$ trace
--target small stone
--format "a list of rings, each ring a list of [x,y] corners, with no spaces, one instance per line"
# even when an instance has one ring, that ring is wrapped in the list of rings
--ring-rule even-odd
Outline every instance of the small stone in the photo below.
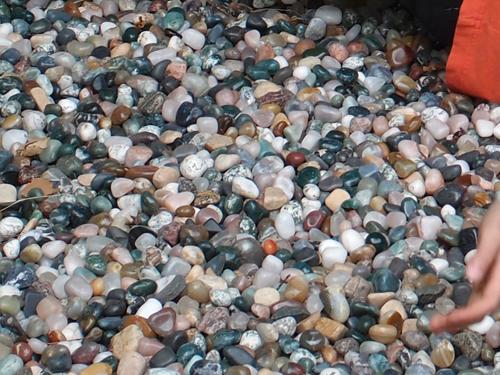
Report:
[[[130,354],[136,352],[139,346],[140,339],[144,336],[140,328],[136,325],[132,324],[127,327],[114,336],[111,341],[111,349],[114,355],[119,359],[123,358],[127,358]]]

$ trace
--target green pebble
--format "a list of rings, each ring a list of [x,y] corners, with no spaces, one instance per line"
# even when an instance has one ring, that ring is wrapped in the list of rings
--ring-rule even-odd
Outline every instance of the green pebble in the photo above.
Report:
[[[370,245],[374,246],[377,252],[378,253],[383,251],[386,250],[389,244],[386,237],[381,233],[379,232],[372,232],[367,236],[365,240],[366,244],[370,244]]]
[[[209,337],[212,343],[212,347],[217,350],[220,350],[227,346],[237,344],[241,339],[242,335],[240,331],[232,329],[223,329],[216,332],[213,336]]]
[[[105,259],[101,255],[97,254],[92,254],[86,257],[86,265],[87,269],[88,269],[98,276],[104,276],[106,273],[106,269],[107,265]]]
[[[150,192],[143,192],[141,195],[141,205],[142,211],[148,215],[152,215],[156,214],[159,210],[159,205],[155,198],[154,197]]]
[[[298,185],[303,188],[305,185],[310,184],[316,184],[318,183],[320,178],[320,174],[318,169],[314,167],[305,167],[298,173],[297,180]]]
[[[130,294],[138,296],[146,296],[152,294],[156,291],[157,287],[157,285],[155,281],[148,279],[144,279],[136,282],[135,282],[129,286],[127,290]]]
[[[92,200],[90,206],[91,211],[93,214],[97,214],[103,212],[109,212],[113,207],[112,203],[109,200],[102,196],[98,196]]]
[[[180,29],[181,28],[183,24],[185,19],[184,16],[184,11],[180,8],[176,7],[169,10],[163,20],[162,23],[165,27],[176,31]]]
[[[201,349],[196,345],[192,343],[186,343],[182,345],[181,345],[177,351],[177,360],[184,365],[186,365],[192,357],[196,355],[203,356],[205,356],[204,355]]]
[[[374,286],[375,292],[379,293],[382,292],[397,292],[399,288],[400,280],[388,269],[384,268],[375,272],[372,276],[372,282]]]
[[[228,196],[226,200],[224,205],[224,209],[227,215],[237,214],[241,212],[243,208],[243,198],[240,196],[233,193],[232,194]]]

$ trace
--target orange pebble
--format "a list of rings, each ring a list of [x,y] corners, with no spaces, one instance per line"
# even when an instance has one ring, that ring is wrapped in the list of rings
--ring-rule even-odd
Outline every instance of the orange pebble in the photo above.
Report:
[[[278,249],[278,247],[275,241],[271,239],[268,239],[264,241],[262,245],[264,251],[267,255],[271,255],[275,254]]]

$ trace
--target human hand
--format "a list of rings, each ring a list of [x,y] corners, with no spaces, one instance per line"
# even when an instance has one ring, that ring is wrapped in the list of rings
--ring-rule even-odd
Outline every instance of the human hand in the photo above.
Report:
[[[497,202],[492,205],[483,219],[479,232],[479,237],[477,253],[471,260],[467,266],[466,271],[466,276],[473,285],[473,293],[467,306],[453,311],[446,316],[440,315],[435,316],[431,322],[431,327],[434,332],[449,331],[456,331],[465,328],[469,325],[481,320],[484,316],[493,312],[500,306],[500,202]]]

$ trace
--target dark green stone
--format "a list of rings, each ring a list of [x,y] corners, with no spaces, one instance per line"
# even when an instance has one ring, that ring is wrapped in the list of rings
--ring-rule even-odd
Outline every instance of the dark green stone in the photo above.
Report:
[[[40,34],[45,32],[51,29],[51,24],[47,19],[43,18],[33,22],[30,27],[30,31],[34,34]]]
[[[92,254],[86,257],[86,268],[88,269],[98,276],[104,276],[106,273],[106,267],[107,265],[105,259],[101,255],[97,254]]]
[[[106,147],[105,144],[99,142],[95,142],[90,145],[89,149],[90,155],[96,159],[98,159],[106,157],[108,152]]]
[[[373,221],[369,221],[366,225],[365,228],[368,233],[380,233],[384,231],[384,228],[377,222]]]
[[[358,319],[355,329],[360,332],[364,334],[368,334],[369,329],[378,322],[376,320],[372,315],[363,315]]]
[[[301,358],[298,362],[298,363],[309,375],[313,369],[315,365],[315,363],[309,358]]]
[[[323,84],[333,79],[332,75],[325,68],[320,65],[317,65],[312,68],[312,72],[316,75],[318,83]]]
[[[459,245],[459,233],[451,229],[443,229],[438,232],[438,239],[450,246],[454,247]]]
[[[280,68],[279,64],[276,60],[272,59],[264,59],[266,60],[262,60],[255,64],[255,68],[263,69],[272,74],[276,73]]]
[[[379,232],[372,232],[367,236],[365,240],[366,244],[373,245],[375,248],[377,252],[381,252],[387,249],[389,245],[386,236]]]
[[[348,108],[348,114],[357,117],[361,117],[368,116],[370,115],[370,111],[364,107],[360,106],[353,106]]]
[[[420,249],[425,251],[433,255],[437,255],[437,253],[439,249],[439,244],[434,240],[424,240],[421,245],[420,248]]]
[[[65,209],[59,207],[53,210],[52,210],[49,216],[49,218],[52,224],[57,225],[61,227],[65,227],[69,225],[70,221],[70,213]]]
[[[246,301],[243,297],[239,296],[234,299],[233,304],[238,310],[245,312],[249,312],[251,307],[251,303]]]
[[[331,138],[327,137],[323,138],[319,141],[319,147],[328,151],[335,153],[339,152],[343,147],[343,141],[337,139]]]
[[[358,76],[358,74],[355,70],[347,68],[341,68],[337,70],[336,74],[337,78],[341,83],[346,85],[351,84],[355,82]]]
[[[111,355],[100,361],[103,363],[105,363],[111,366],[113,370],[113,371],[117,371],[116,370],[118,366],[118,359],[112,355]]]
[[[243,76],[236,76],[238,77],[233,77],[229,78],[224,81],[224,85],[232,89],[233,90],[238,91],[242,89],[240,88],[247,87],[251,87],[252,85],[251,81],[246,78]]]
[[[292,34],[296,34],[297,30],[296,27],[289,22],[282,19],[279,19],[276,24],[279,30],[282,31]]]
[[[134,251],[133,249],[130,253],[134,261],[137,262],[141,261],[143,255],[141,250],[136,249]]]
[[[318,183],[320,178],[320,174],[318,169],[314,167],[304,167],[298,174],[297,178],[297,182],[300,187],[303,187],[308,184],[316,184]]]
[[[177,360],[184,365],[186,365],[193,356],[198,355],[204,358],[204,354],[200,348],[196,345],[192,343],[186,343],[182,345],[181,345],[177,351]]]
[[[81,174],[83,167],[82,163],[76,156],[72,155],[68,155],[62,157],[57,161],[56,166],[58,168],[67,176],[71,178],[75,178]]]
[[[239,108],[233,105],[225,105],[221,107],[223,111],[224,114],[230,116],[231,118],[235,118],[240,112]]]
[[[99,91],[99,96],[102,100],[106,101],[115,102],[117,98],[118,92],[116,87],[113,87],[109,88],[105,88]]]
[[[264,218],[269,216],[269,211],[266,209],[256,201],[254,200],[249,200],[245,203],[244,208],[244,210],[247,215],[256,223],[257,223]]]
[[[90,207],[91,211],[93,214],[97,214],[103,212],[109,212],[113,207],[112,203],[107,199],[103,196],[96,196],[91,202]]]
[[[130,27],[123,32],[122,39],[123,41],[128,43],[132,42],[136,42],[138,38],[140,32],[141,31],[134,27]]]
[[[361,175],[360,175],[358,170],[354,169],[343,174],[341,177],[344,187],[349,188],[355,188],[361,179]]]
[[[289,251],[285,249],[278,249],[278,250],[274,255],[284,263],[288,261],[292,258],[292,253]]]
[[[243,201],[242,197],[236,194],[232,193],[232,194],[228,196],[226,200],[224,205],[224,209],[227,215],[238,214],[242,211],[243,207]]]
[[[419,272],[423,274],[430,273],[435,274],[436,272],[434,268],[431,264],[422,258],[418,256],[413,256],[410,260],[410,265],[414,268],[416,268]]]
[[[45,105],[44,114],[48,115],[51,114],[59,117],[59,116],[63,115],[61,106],[57,104],[51,104],[53,103]]]
[[[88,223],[89,219],[90,219],[91,213],[89,208],[85,206],[80,204],[77,204],[73,206],[73,207],[70,214],[70,220],[72,227],[76,227],[83,224]]]
[[[251,65],[253,66],[249,66],[246,70],[246,74],[252,79],[255,80],[264,79],[262,80],[267,80],[271,78],[270,74],[268,70],[262,67],[259,67],[255,65]]]
[[[22,82],[19,78],[12,76],[7,76],[9,77],[4,77],[0,78],[0,94],[4,94],[13,89],[17,89],[21,91],[23,90],[22,83]],[[11,100],[15,100],[14,97],[11,97]]]
[[[130,294],[137,296],[146,296],[152,294],[156,291],[157,287],[157,283],[153,280],[147,279],[142,279],[130,285],[127,290]]]
[[[172,7],[167,13],[163,20],[162,25],[166,28],[168,28],[176,31],[179,30],[182,26],[184,22],[185,18],[185,13],[183,9],[179,7]]]
[[[150,192],[143,192],[141,195],[141,207],[144,213],[151,216],[152,215],[156,214],[159,210],[159,205],[155,198],[154,197]]]
[[[400,280],[387,268],[383,268],[375,272],[372,277],[372,282],[374,286],[375,292],[397,292],[400,284]]]
[[[405,238],[407,229],[406,228],[405,226],[397,226],[399,227],[392,228],[389,232],[389,238],[391,242],[392,243],[396,242]]]
[[[242,335],[240,331],[232,329],[225,329],[217,331],[211,338],[212,346],[215,350],[219,350],[227,346],[237,344],[240,340]]]
[[[401,208],[402,210],[408,218],[412,218],[417,214],[417,210],[419,207],[418,203],[413,199],[409,198],[405,198],[401,203]]]
[[[111,317],[105,317],[97,320],[97,324],[101,329],[106,330],[115,330],[119,329],[122,324],[122,318],[117,316],[113,316]]]
[[[350,311],[352,315],[357,316],[369,315],[377,319],[379,315],[379,311],[376,307],[364,302],[359,301],[355,301],[350,304]]]
[[[355,330],[351,332],[350,336],[358,342],[361,343],[365,341],[369,340],[369,337],[358,331]]]
[[[281,336],[278,342],[282,351],[286,354],[290,354],[300,348],[300,342],[290,337],[286,336]]]

